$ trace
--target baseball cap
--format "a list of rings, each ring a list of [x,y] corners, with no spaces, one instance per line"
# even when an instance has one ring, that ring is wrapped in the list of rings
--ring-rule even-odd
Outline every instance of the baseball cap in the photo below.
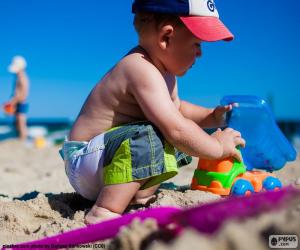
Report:
[[[215,4],[213,0],[135,0],[132,6],[132,12],[135,13],[141,12],[154,13],[161,13],[178,15],[184,24],[192,33],[195,36],[199,39],[205,41],[216,41],[221,40],[228,41],[232,40],[234,36],[222,22],[219,18],[219,15]]]
[[[14,56],[11,63],[8,68],[8,71],[11,73],[17,73],[22,70],[26,68],[27,64],[25,58],[21,56],[17,55],[19,56]]]

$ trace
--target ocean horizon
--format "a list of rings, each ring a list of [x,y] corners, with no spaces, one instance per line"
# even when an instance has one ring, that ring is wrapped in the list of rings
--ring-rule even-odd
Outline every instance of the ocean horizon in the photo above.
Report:
[[[27,120],[28,130],[28,136],[30,140],[36,137],[44,137],[51,141],[55,144],[57,144],[63,141],[68,132],[71,127],[73,120],[66,118],[30,118]],[[14,118],[4,118],[0,120],[0,141],[16,138],[17,134],[14,128]]]
[[[28,137],[32,139],[32,138],[40,136],[44,137],[54,142],[55,145],[62,142],[73,124],[74,120],[64,117],[57,117],[55,118],[51,117],[45,118],[46,117],[41,118],[35,117],[37,118],[28,118],[27,122],[29,135]],[[277,120],[276,122],[279,127],[283,133],[292,144],[300,151],[300,120]],[[17,136],[16,132],[14,128],[14,119],[10,117],[8,118],[0,118],[0,141],[14,138]]]

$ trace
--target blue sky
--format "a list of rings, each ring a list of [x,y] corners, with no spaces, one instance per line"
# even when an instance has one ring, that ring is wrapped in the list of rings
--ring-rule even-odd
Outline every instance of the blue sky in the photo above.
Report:
[[[22,55],[28,60],[28,73],[31,81],[30,106],[29,117],[54,117],[74,119],[89,92],[107,70],[113,66],[125,53],[137,43],[137,37],[132,25],[131,0],[112,1],[90,0],[0,0],[0,103],[6,102],[10,95],[14,77],[7,72],[7,66],[14,55]],[[247,1],[235,0],[215,0],[222,20],[235,35],[235,41],[229,42],[203,43],[203,55],[186,75],[178,79],[180,97],[193,103],[209,106],[217,105],[222,96],[232,94],[253,94],[272,100],[275,114],[278,119],[300,119],[300,51],[299,47],[300,41],[300,2],[293,0],[270,0],[266,1],[258,0]],[[5,116],[0,113],[0,119]]]

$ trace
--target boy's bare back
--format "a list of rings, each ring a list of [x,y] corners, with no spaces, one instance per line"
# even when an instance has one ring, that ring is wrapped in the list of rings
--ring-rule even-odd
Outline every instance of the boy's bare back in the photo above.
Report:
[[[136,47],[108,72],[94,88],[89,95],[84,104],[69,134],[69,139],[79,141],[88,141],[95,136],[113,127],[123,124],[131,123],[137,121],[148,120],[135,96],[136,89],[144,86],[147,82],[154,81],[161,83],[161,92],[168,90],[169,99],[165,102],[173,101],[175,107],[179,108],[178,103],[176,106],[177,94],[177,89],[175,77],[169,74],[163,77],[159,71],[151,62],[146,52],[141,47]],[[153,99],[153,105],[158,106],[162,104]],[[152,79],[146,80],[145,77],[150,76],[150,74]]]

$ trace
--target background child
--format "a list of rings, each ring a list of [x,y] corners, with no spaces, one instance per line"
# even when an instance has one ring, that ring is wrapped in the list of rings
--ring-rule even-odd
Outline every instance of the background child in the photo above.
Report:
[[[224,127],[224,114],[232,109],[232,105],[208,109],[180,100],[177,91],[176,76],[184,75],[195,62],[196,58],[201,56],[201,41],[231,40],[233,36],[218,18],[218,13],[212,0],[172,0],[156,0],[140,1],[136,0],[132,5],[135,16],[134,24],[139,36],[139,45],[134,48],[113,67],[93,89],[84,104],[69,134],[69,140],[64,143],[62,153],[70,182],[77,192],[89,199],[97,201],[85,218],[86,223],[94,223],[107,218],[118,216],[123,212],[130,202],[144,204],[150,201],[159,184],[177,174],[176,150],[197,157],[211,159],[219,159],[231,156],[241,161],[241,157],[236,149],[237,145],[246,145],[240,133],[230,128],[223,130],[219,129],[210,136],[201,128],[212,127]]]
[[[29,83],[28,78],[25,71],[27,64],[25,59],[21,56],[14,56],[12,61],[8,68],[8,71],[16,76],[16,81],[15,79],[13,94],[11,98],[4,106],[9,107],[10,112],[12,112],[15,116],[15,124],[18,135],[21,140],[25,140],[27,137],[27,121],[26,114],[28,110],[28,104],[25,102],[28,96],[29,88]]]

